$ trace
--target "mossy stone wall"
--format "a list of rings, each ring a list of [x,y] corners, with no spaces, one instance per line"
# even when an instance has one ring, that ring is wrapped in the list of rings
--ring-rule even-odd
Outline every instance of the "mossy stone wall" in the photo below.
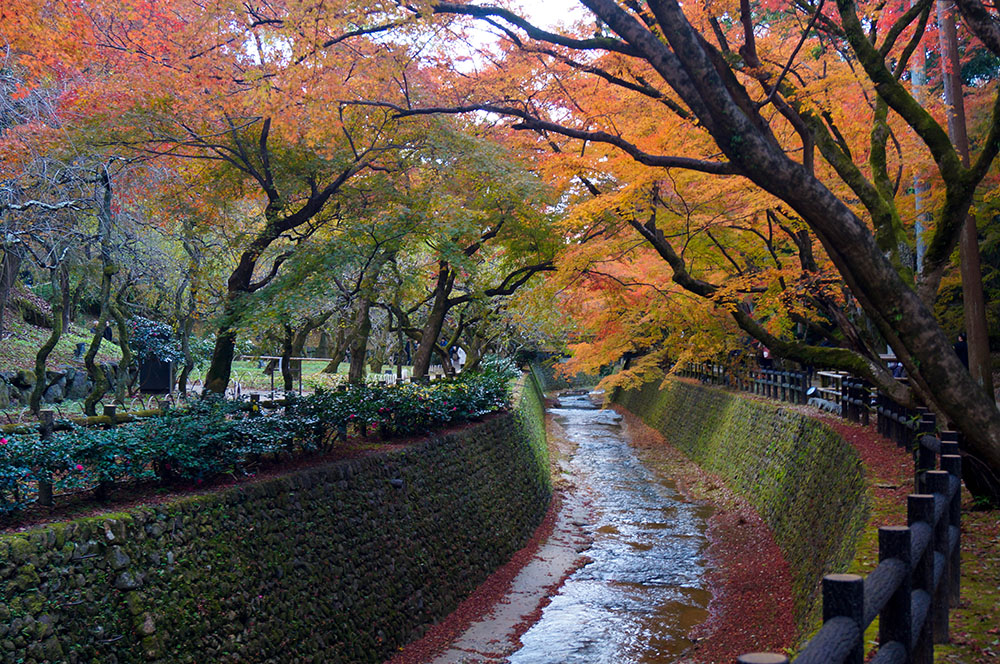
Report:
[[[530,376],[514,412],[498,415],[456,433],[441,435],[405,450],[336,463],[221,492],[0,536],[0,663],[229,662],[382,662],[449,612],[526,542],[544,515],[551,493],[539,387]]]
[[[770,527],[791,568],[797,622],[801,629],[809,629],[819,610],[819,582],[824,574],[847,570],[869,512],[869,499],[860,456],[837,434],[822,423],[785,408],[745,398],[720,390],[669,379],[661,388],[660,381],[650,382],[638,389],[617,392],[614,399],[661,433],[702,467],[726,480],[729,486],[747,499]]]

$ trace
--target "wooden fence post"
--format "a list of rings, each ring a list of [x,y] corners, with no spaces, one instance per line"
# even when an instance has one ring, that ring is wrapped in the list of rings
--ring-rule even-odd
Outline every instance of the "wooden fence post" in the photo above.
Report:
[[[939,584],[933,595],[932,604],[934,639],[935,643],[947,643],[949,639],[949,619],[951,572],[950,558],[951,552],[949,531],[950,521],[950,506],[946,506],[941,520],[936,523],[931,522],[933,529],[933,551],[942,555],[945,563]],[[926,476],[929,489],[935,494],[939,494],[950,503],[949,491],[951,475],[945,470],[928,471]],[[933,561],[934,554],[929,550],[927,554]]]
[[[841,379],[841,383],[840,387],[841,391],[841,417],[845,419],[850,419],[850,396],[849,381],[846,377]]]
[[[911,577],[912,573],[911,550],[911,531],[909,527],[889,526],[878,528],[879,550],[879,558],[880,562],[889,558],[899,559],[904,565],[903,579],[879,616],[879,643],[884,644],[894,641],[900,643],[906,651],[908,662],[912,649]]]
[[[914,465],[914,484],[916,493],[921,494],[925,494],[930,493],[927,487],[926,473],[935,469],[937,453],[928,445],[924,443],[924,434],[918,434],[917,439],[918,443],[917,447],[913,452],[915,464]]]
[[[870,391],[865,383],[859,380],[858,385],[858,397],[861,402],[860,408],[863,425],[867,427],[870,423]]]
[[[39,423],[40,421],[39,434],[40,440],[43,446],[51,439],[53,431],[54,421],[54,412],[51,410],[41,410],[39,413]],[[37,482],[37,502],[44,506],[53,506],[53,490],[51,478],[43,479],[39,478]]]
[[[953,536],[955,540],[953,548],[949,553],[949,597],[951,606],[957,607],[960,599],[961,559],[960,534],[961,502],[961,489],[951,498],[948,511],[949,519],[949,537]],[[958,442],[942,441],[941,455],[941,469],[961,480],[961,457],[958,452]]]
[[[934,557],[933,540],[931,540],[923,554],[916,560],[912,560],[911,590],[923,590],[933,602],[937,600],[934,591]],[[923,522],[933,529],[935,514],[935,500],[933,495],[922,493],[909,495],[907,500],[908,522],[911,526]],[[933,664],[933,646],[937,632],[936,624],[931,621],[929,615],[920,626],[916,641],[916,646],[911,655],[914,664]]]
[[[862,577],[854,574],[831,574],[823,577],[822,583],[823,605],[823,619],[824,623],[834,618],[843,617],[848,618],[857,625],[857,635],[851,651],[844,660],[844,664],[862,664],[864,660],[864,582]]]

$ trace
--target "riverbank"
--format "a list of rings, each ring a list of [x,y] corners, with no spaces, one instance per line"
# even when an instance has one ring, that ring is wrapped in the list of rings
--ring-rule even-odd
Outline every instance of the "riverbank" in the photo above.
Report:
[[[635,416],[621,408],[615,408],[624,417],[628,433],[643,462],[663,475],[673,477],[686,498],[715,504],[717,512],[709,521],[707,557],[713,570],[706,576],[713,596],[709,606],[709,618],[688,634],[695,644],[677,661],[687,664],[734,661],[738,654],[753,651],[780,651],[792,647],[797,636],[792,615],[790,574],[773,537],[755,511],[720,479],[704,471]],[[408,658],[393,658],[392,664],[501,662],[520,645],[518,639],[541,615],[542,609],[564,580],[586,559],[577,556],[575,566],[567,562],[546,573],[542,599],[511,592],[512,582],[530,561],[553,560],[540,552],[552,532],[558,538],[586,535],[589,516],[581,520],[563,519],[561,529],[549,528],[559,507],[553,506],[545,526],[499,575],[506,575],[489,581],[494,593],[478,593],[455,614],[464,614],[464,622],[452,623],[452,637],[465,633],[463,645],[443,639],[421,653],[407,647]],[[952,612],[952,644],[937,646],[936,662],[987,664],[1000,660],[995,611],[1000,602],[1000,512],[974,510],[970,497],[965,493],[962,533],[963,585],[961,606]],[[905,522],[905,496],[912,491],[912,462],[908,454],[877,434],[874,428],[851,424],[810,407],[792,407],[803,415],[819,420],[836,431],[861,457],[872,500],[871,516],[850,571],[864,573],[868,564],[878,560],[874,545],[877,526]],[[553,417],[547,414],[553,474],[561,500],[576,490],[567,461],[574,451]],[[507,621],[507,627],[497,629],[498,615]]]
[[[593,540],[584,527],[593,519],[591,507],[574,482],[569,461],[575,448],[551,413],[545,415],[551,474],[553,481],[553,498],[545,517],[527,544],[513,556],[509,562],[490,576],[470,597],[440,623],[431,628],[424,637],[402,648],[387,664],[437,664],[501,662],[520,645],[520,638],[539,618],[543,609],[570,574],[588,561],[583,554]]]
[[[755,511],[725,486],[721,480],[698,467],[635,416],[620,408],[615,408],[624,418],[624,433],[644,464],[659,476],[673,478],[682,494],[690,501],[712,505],[716,511],[707,524],[706,581],[713,595],[708,607],[709,618],[686,635],[694,643],[678,659],[687,663],[729,662],[742,652],[779,649],[790,646],[795,636],[789,570],[767,528]],[[422,639],[406,647],[387,664],[482,664],[503,662],[522,645],[519,638],[540,619],[545,606],[579,567],[589,562],[584,553],[592,538],[588,526],[594,520],[588,499],[574,481],[569,459],[576,450],[550,412],[546,417],[553,473],[558,497],[532,541],[457,610]]]
[[[709,618],[693,629],[689,635],[695,643],[678,661],[685,664],[729,663],[746,652],[781,651],[792,646],[796,636],[791,574],[787,563],[767,526],[753,507],[728,487],[722,479],[704,470],[667,441],[663,435],[621,406],[614,407],[625,418],[631,442],[639,452],[642,461],[661,475],[673,478],[687,499],[711,504],[715,511],[706,534],[710,544],[706,552],[710,571],[706,578],[712,597],[709,607]]]

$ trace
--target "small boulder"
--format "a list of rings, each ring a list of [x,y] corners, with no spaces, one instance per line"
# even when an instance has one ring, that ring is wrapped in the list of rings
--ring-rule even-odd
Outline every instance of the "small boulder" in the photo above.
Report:
[[[30,390],[35,385],[35,373],[29,370],[19,370],[11,381],[12,385],[22,390]]]
[[[82,371],[74,371],[72,379],[67,371],[66,399],[71,400],[77,400],[84,399],[89,394],[90,390],[87,374]]]
[[[55,382],[44,391],[42,397],[42,401],[46,403],[59,403],[63,401],[65,397],[64,388],[60,382]]]

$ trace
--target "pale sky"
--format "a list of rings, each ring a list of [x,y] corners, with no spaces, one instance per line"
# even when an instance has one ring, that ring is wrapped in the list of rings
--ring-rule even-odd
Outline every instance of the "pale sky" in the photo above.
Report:
[[[561,22],[572,22],[588,14],[588,10],[576,0],[521,0],[520,4],[524,9],[524,16],[540,27],[550,28]]]

